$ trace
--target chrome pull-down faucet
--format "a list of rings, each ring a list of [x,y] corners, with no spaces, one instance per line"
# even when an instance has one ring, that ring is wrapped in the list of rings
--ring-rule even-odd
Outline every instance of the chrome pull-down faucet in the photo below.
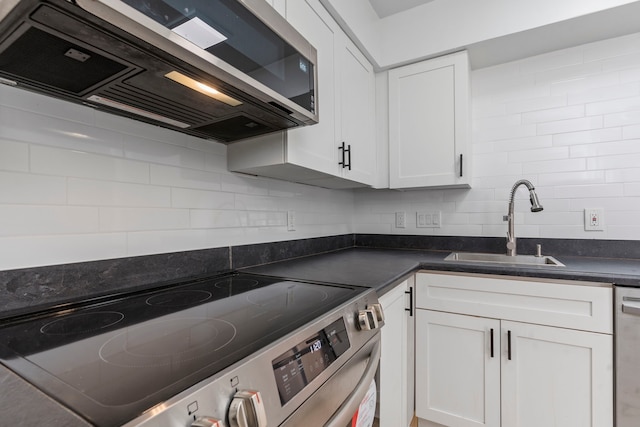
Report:
[[[507,254],[509,256],[517,256],[514,220],[514,199],[517,188],[521,185],[525,185],[528,189],[530,194],[531,210],[533,212],[539,212],[543,210],[543,208],[539,201],[533,185],[527,180],[518,180],[513,186],[511,190],[507,216],[503,216],[503,220],[508,221],[507,244],[506,242]]]

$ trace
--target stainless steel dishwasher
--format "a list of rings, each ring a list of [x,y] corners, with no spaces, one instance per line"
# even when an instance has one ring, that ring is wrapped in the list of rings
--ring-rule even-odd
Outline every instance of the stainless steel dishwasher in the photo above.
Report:
[[[615,291],[615,312],[616,388],[616,427],[640,427],[640,288],[616,286]]]

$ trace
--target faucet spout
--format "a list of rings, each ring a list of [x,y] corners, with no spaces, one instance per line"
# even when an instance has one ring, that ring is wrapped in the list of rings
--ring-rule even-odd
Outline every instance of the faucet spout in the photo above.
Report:
[[[511,190],[508,210],[508,214],[503,217],[504,220],[508,222],[507,243],[506,241],[507,255],[512,256],[517,256],[517,251],[514,218],[514,206],[515,192],[521,185],[525,185],[529,191],[531,207],[531,212],[539,212],[543,210],[543,207],[540,203],[534,187],[529,180],[518,180],[513,186]]]

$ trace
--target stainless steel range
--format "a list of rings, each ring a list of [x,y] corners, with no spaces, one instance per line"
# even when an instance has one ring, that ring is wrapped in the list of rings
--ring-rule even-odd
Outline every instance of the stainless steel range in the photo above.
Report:
[[[243,426],[326,425],[345,426],[369,387],[379,361],[379,331],[383,318],[375,292],[368,288],[303,282],[256,275],[234,273],[126,296],[113,300],[87,302],[75,307],[13,320],[0,328],[0,362],[85,420],[89,426]]]

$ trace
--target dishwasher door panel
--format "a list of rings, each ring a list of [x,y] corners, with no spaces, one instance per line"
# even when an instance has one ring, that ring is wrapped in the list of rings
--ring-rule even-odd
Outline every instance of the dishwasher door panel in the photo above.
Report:
[[[615,287],[615,314],[616,394],[616,427],[640,427],[640,288]]]

